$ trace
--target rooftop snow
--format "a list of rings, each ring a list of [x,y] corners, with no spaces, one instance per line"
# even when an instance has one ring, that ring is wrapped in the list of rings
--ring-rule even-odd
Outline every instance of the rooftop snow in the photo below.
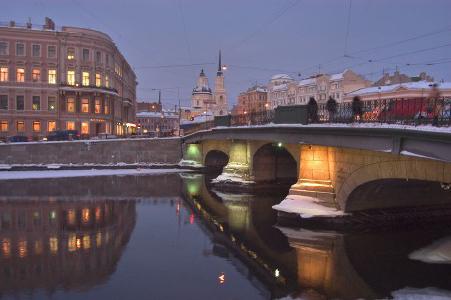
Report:
[[[377,93],[392,92],[398,89],[403,88],[410,90],[426,90],[431,89],[432,82],[422,81],[416,82],[410,82],[398,84],[389,85],[385,86],[379,86],[364,88],[355,91],[348,94],[349,95],[360,95]],[[451,82],[444,82],[442,83],[437,83],[439,89],[451,89]]]

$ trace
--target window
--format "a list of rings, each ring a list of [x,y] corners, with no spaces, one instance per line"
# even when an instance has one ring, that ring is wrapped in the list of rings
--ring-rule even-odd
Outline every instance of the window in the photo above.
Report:
[[[108,89],[110,86],[109,76],[107,75],[105,75],[105,85]]]
[[[47,53],[47,57],[50,58],[55,58],[56,56],[56,46],[54,45],[49,45],[47,49],[48,50]]]
[[[69,112],[73,112],[71,113],[75,112],[75,98],[72,97],[68,97],[66,100],[66,111]]]
[[[24,110],[24,97],[23,95],[20,95],[16,96],[16,110]]]
[[[84,97],[81,101],[81,112],[84,113],[89,113],[89,99],[85,98]]]
[[[19,82],[24,82],[25,80],[25,69],[23,68],[17,68],[16,73],[16,81]]]
[[[56,69],[49,69],[48,72],[48,83],[51,84],[56,84]]]
[[[8,122],[6,121],[0,121],[0,131],[3,132],[7,132],[8,130]]]
[[[90,82],[89,81],[89,72],[82,72],[82,85],[85,86],[89,86]]]
[[[98,51],[96,53],[96,60],[95,58],[96,63],[101,63],[101,53],[102,52]]]
[[[54,96],[49,96],[48,99],[48,111],[56,111],[56,97]]]
[[[41,80],[40,79],[41,72],[39,68],[33,68],[32,71],[32,80],[33,82],[37,82]]]
[[[69,48],[67,48],[67,59],[70,60],[74,60],[75,58],[75,49],[71,47]]]
[[[9,46],[8,42],[0,41],[0,55],[8,55],[9,53]]]
[[[8,95],[0,95],[0,109],[5,110],[9,109],[8,108]]]
[[[101,75],[98,73],[96,73],[95,78],[95,85],[98,87],[102,86],[101,85]]]
[[[109,54],[105,54],[105,62],[106,66],[109,66]]]
[[[81,134],[89,134],[89,122],[82,122],[81,125]]]
[[[33,132],[40,132],[41,130],[41,122],[39,121],[33,121],[32,128],[33,126]]]
[[[41,45],[37,44],[33,44],[32,47],[32,56],[35,57],[40,57],[41,55]]]
[[[66,129],[69,130],[75,130],[75,122],[73,121],[67,121],[66,124]]]
[[[40,96],[33,96],[32,99],[32,110],[40,110]]]
[[[21,43],[17,43],[16,46],[16,56],[25,56],[25,44]]]
[[[25,122],[23,121],[18,121],[17,120],[16,125],[17,132],[24,132],[25,130]]]
[[[82,52],[82,60],[84,61],[88,61],[89,59],[89,49],[83,49]]]
[[[95,101],[95,112],[96,114],[100,114],[101,112],[101,100],[98,98],[96,98]]]
[[[0,67],[0,82],[4,82],[8,81],[8,67]]]
[[[107,115],[109,114],[109,100],[107,99],[105,99],[104,108],[104,114]]]
[[[48,121],[48,125],[47,128],[48,132],[51,132],[56,130],[56,121]]]
[[[71,70],[70,70],[68,71],[67,72],[67,84],[70,85],[75,85],[75,71]]]

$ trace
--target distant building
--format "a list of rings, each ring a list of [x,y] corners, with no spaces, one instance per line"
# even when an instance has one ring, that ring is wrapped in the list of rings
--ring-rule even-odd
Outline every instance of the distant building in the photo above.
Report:
[[[0,24],[0,138],[4,139],[8,136],[23,135],[38,140],[54,130],[77,130],[84,136],[95,136],[102,133],[121,135],[134,133],[135,127],[136,91],[136,75],[113,41],[107,34],[90,29],[71,27],[56,28],[52,20],[46,18],[45,25],[40,26],[29,23],[23,25],[14,22]]]
[[[348,93],[345,98],[346,101],[352,101],[353,97],[359,96],[362,101],[377,100],[404,99],[416,99],[423,98],[423,99],[431,97],[437,91],[441,97],[451,98],[451,82],[447,82],[437,83],[425,81],[420,81],[418,82],[410,82],[376,87],[376,86],[364,88]],[[433,92],[433,86],[435,83],[437,87],[437,90]]]
[[[375,82],[374,82],[373,86],[383,86],[403,83],[412,82],[424,81],[429,82],[433,82],[434,78],[426,74],[426,72],[421,72],[418,76],[414,76],[412,77],[405,74],[400,73],[399,71],[395,71],[393,75],[391,75],[388,73],[384,73],[384,74],[380,79]]]
[[[237,103],[232,110],[232,114],[239,114],[256,113],[264,111],[269,109],[269,105],[267,97],[267,90],[265,86],[261,86],[255,85],[246,91],[239,94]]]
[[[161,102],[146,102],[142,101],[144,102],[137,102],[137,112],[161,112],[162,110],[162,106]]]
[[[214,92],[210,89],[207,76],[205,74],[203,69],[202,69],[198,78],[196,86],[193,90],[192,95],[192,103],[193,113],[197,114],[201,114],[206,111],[212,111],[216,115],[224,115],[228,113],[228,105],[227,96],[224,83],[224,75],[222,70],[223,66],[221,60],[221,52],[219,52],[219,60],[217,74],[215,81],[215,88]]]
[[[138,125],[138,134],[152,134],[156,136],[171,136],[176,134],[179,130],[179,116],[177,112],[163,110],[159,112],[140,112],[136,114],[136,118]]]
[[[278,106],[287,106],[292,105],[307,104],[311,96],[319,103],[325,103],[329,97],[333,97],[338,102],[344,101],[344,95],[348,93],[371,85],[370,81],[348,69],[341,73],[333,74],[319,74],[300,81],[296,81],[286,74],[274,75],[268,85],[268,100],[272,109]]]

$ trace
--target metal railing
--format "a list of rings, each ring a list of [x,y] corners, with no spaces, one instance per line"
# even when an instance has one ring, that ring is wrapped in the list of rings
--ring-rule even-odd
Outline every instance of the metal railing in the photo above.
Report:
[[[231,126],[236,126],[257,125],[262,125],[270,123],[274,121],[275,111],[273,110],[267,110],[265,111],[235,115],[231,115]]]
[[[416,98],[414,99],[387,99],[366,101],[362,101],[357,105],[350,102],[337,104],[335,110],[331,109],[327,104],[319,104],[317,117],[315,121],[313,116],[309,116],[309,123],[380,123],[391,124],[412,125],[414,126],[419,125],[430,124],[436,126],[451,126],[451,99],[447,98],[432,99],[422,98]]]

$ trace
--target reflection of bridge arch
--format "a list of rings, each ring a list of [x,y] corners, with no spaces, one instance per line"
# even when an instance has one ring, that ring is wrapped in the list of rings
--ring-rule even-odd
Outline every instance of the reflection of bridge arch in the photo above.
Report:
[[[222,170],[227,164],[229,160],[229,158],[228,154],[220,150],[210,150],[205,156],[204,162],[204,166],[209,168],[220,169]]]
[[[254,180],[257,182],[281,180],[292,180],[296,181],[297,177],[297,162],[290,152],[281,144],[267,143],[256,150],[252,157],[253,161],[253,168]]]

